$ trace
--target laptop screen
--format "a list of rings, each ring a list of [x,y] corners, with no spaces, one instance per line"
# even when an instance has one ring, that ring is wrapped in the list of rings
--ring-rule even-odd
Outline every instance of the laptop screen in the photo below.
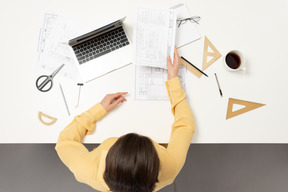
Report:
[[[127,17],[123,17],[123,18],[113,22],[109,24],[92,31],[80,36],[73,39],[69,40],[68,44],[71,46],[73,46],[89,39],[96,35],[112,28],[118,23],[122,23],[125,19]]]

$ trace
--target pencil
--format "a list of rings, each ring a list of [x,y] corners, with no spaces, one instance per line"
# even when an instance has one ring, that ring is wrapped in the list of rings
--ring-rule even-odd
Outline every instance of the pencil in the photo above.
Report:
[[[218,79],[216,73],[214,73],[217,83],[219,91],[221,96],[223,96],[222,91],[220,87]]]
[[[59,82],[59,84],[61,91],[65,104],[69,117],[70,115],[70,113],[67,103],[63,90],[61,85]]]
[[[208,75],[206,74],[201,70],[195,66],[187,60],[182,56],[180,57],[184,60],[197,70],[203,74],[208,77]]]

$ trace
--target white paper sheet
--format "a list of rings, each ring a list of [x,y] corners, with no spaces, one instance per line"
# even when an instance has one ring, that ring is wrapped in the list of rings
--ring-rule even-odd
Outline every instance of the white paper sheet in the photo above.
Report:
[[[48,41],[49,37],[50,37],[52,32],[55,27],[58,15],[54,14],[52,14],[46,13],[45,15],[44,13],[43,25],[41,29],[40,28],[40,32],[38,44],[38,51],[37,49],[38,55],[38,62],[40,62],[42,56]]]
[[[59,72],[59,74],[68,78],[76,81],[79,77],[79,73],[75,63],[72,56],[73,53],[70,50],[68,43],[69,40],[82,33],[87,27],[77,20],[73,18],[73,19],[62,16],[55,15],[51,14],[45,14],[43,27],[42,32],[40,36],[38,50],[39,57],[38,63],[40,67],[46,70],[51,73],[57,69],[60,65],[65,64],[65,65]]]
[[[140,65],[158,67],[167,69],[167,65],[166,58],[169,54],[171,58],[173,58],[174,52],[175,37],[176,27],[176,14],[174,10],[164,9],[137,8],[136,21],[134,25],[134,65]]]
[[[176,33],[176,38],[175,43],[177,48],[178,48],[192,42],[197,40],[201,38],[201,35],[196,27],[197,24],[196,24],[192,22],[188,21],[184,24],[181,24],[178,28],[178,24],[177,26]],[[171,7],[171,9],[175,10],[177,14],[177,19],[182,18],[190,18],[191,16],[186,5],[182,3],[175,6]]]

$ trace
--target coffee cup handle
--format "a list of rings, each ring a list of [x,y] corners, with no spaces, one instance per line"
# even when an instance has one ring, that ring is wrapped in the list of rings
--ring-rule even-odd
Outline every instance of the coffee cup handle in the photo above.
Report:
[[[241,69],[241,71],[245,72],[247,70],[246,66],[243,66]]]

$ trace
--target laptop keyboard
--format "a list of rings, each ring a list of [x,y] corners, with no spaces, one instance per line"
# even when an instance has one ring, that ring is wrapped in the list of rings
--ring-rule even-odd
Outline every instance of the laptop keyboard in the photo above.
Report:
[[[79,64],[82,64],[87,62],[91,60],[106,54],[112,51],[116,50],[129,44],[129,42],[122,27],[118,27],[120,28],[115,29],[104,34],[93,38],[83,43],[76,45],[72,47],[75,53],[78,60]]]

